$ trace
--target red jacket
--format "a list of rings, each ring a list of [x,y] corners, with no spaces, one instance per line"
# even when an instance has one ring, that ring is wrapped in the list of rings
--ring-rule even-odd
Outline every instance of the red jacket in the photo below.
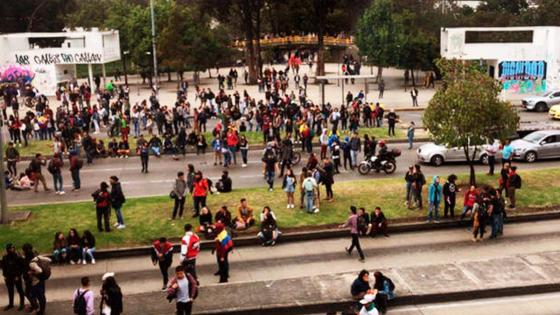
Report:
[[[476,201],[477,195],[478,195],[476,191],[470,191],[470,190],[465,193],[464,202],[464,206],[473,207],[473,206]]]
[[[208,189],[208,183],[206,179],[204,178],[198,181],[196,181],[194,182],[193,187],[193,196],[198,197],[203,197],[207,195]]]

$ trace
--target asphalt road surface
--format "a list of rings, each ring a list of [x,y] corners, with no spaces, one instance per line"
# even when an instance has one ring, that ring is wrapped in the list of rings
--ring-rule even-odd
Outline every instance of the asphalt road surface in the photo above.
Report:
[[[109,176],[116,175],[122,183],[124,192],[127,197],[134,197],[164,195],[170,191],[178,171],[186,171],[187,164],[191,163],[207,177],[215,181],[220,177],[224,168],[220,166],[213,166],[213,153],[197,156],[190,153],[176,161],[169,156],[157,157],[150,156],[148,174],[140,173],[141,166],[139,157],[131,157],[127,159],[114,159],[110,158],[95,160],[93,164],[84,166],[81,172],[81,190],[77,192],[71,192],[72,183],[68,166],[63,169],[65,195],[59,196],[52,191],[44,193],[40,184],[38,194],[31,191],[8,191],[7,196],[9,205],[35,204],[91,200],[91,193],[97,189],[100,182],[109,180]],[[239,156],[238,165],[234,165],[228,169],[233,182],[233,188],[266,187],[262,172],[263,168],[260,160],[262,151],[250,151],[249,158],[249,165],[245,168],[241,168]],[[391,175],[380,173],[373,173],[363,176],[355,171],[345,171],[335,176],[335,181],[344,181],[368,178],[385,178],[392,177],[403,178],[408,166],[418,163],[415,149],[421,144],[416,144],[414,150],[408,150],[406,144],[392,144],[390,148],[396,147],[402,150],[402,155],[397,158],[397,171]],[[468,166],[464,163],[450,163],[440,167],[434,167],[430,165],[423,165],[423,170],[426,176],[440,175],[445,177],[452,173],[468,173]],[[541,169],[558,167],[558,160],[536,162],[531,164],[520,162],[519,169]],[[53,187],[51,176],[44,167],[43,173],[46,178],[49,188]],[[475,170],[479,173],[487,172],[487,166],[477,165]],[[299,174],[304,161],[293,168]],[[18,164],[20,171],[25,167],[27,162],[22,162]],[[276,187],[281,185],[281,179],[276,179]],[[336,194],[336,183],[334,189]]]

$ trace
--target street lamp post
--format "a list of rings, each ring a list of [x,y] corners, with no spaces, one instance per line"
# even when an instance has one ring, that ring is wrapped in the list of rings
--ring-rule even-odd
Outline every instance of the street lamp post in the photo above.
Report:
[[[129,51],[123,51],[123,68],[125,81],[125,85],[128,86],[127,70],[127,66],[126,61],[127,63],[126,57],[129,53]]]
[[[6,192],[5,179],[4,168],[3,145],[3,124],[0,120],[0,223],[4,224],[8,223],[7,213],[8,209],[7,207]]]
[[[156,48],[156,37],[155,20],[154,5],[153,0],[150,0],[151,19],[152,37],[152,46],[153,54],[152,52],[153,60],[153,69],[156,85],[158,81],[157,59]],[[156,89],[155,88],[157,94],[157,87]]]

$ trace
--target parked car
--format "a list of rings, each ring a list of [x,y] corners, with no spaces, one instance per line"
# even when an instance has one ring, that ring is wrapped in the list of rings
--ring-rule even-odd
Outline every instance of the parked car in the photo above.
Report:
[[[542,131],[536,131],[527,135],[521,139],[515,140],[511,143],[514,153],[513,158],[517,160],[523,160],[530,163],[534,162],[538,159],[555,158],[560,157],[560,130],[546,130]]]
[[[552,119],[560,119],[560,105],[555,105],[551,107],[549,111],[549,117]]]
[[[417,156],[418,160],[424,163],[429,163],[435,166],[440,166],[446,162],[467,162],[463,148],[455,147],[448,148],[444,145],[440,145],[432,142],[433,143],[428,143],[421,146],[417,150]],[[479,146],[477,150],[474,160],[484,164],[488,164],[488,156],[484,147],[485,146]],[[499,146],[499,141],[495,139],[494,145]],[[469,150],[471,155],[474,146]]]
[[[522,104],[525,109],[531,111],[543,112],[547,111],[554,105],[560,104],[560,90],[553,90],[541,95],[531,96],[527,97],[522,100]]]

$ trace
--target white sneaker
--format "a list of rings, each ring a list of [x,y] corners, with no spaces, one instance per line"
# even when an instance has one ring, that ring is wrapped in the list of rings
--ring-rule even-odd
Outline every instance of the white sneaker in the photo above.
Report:
[[[274,190],[271,188],[269,188],[269,192],[272,192]]]
[[[96,263],[95,259],[92,259],[91,262],[91,264],[95,264]]]
[[[66,193],[64,191],[60,191],[59,194],[59,195],[63,195]]]
[[[73,265],[76,263],[72,260],[70,260],[70,264]]]
[[[117,229],[124,229],[126,227],[123,223],[123,225],[119,225],[118,224]]]
[[[320,212],[319,208],[315,208],[313,212],[314,213],[319,213]]]
[[[61,193],[58,191],[53,192],[58,195]]]
[[[117,223],[114,223],[113,225],[114,227],[118,227],[119,225],[118,221]]]
[[[291,208],[291,205],[289,203],[286,208],[289,209]]]
[[[242,168],[248,167],[247,166],[247,164],[242,164]]]
[[[82,263],[84,264],[82,265],[86,265],[87,263],[88,262],[84,259]]]

